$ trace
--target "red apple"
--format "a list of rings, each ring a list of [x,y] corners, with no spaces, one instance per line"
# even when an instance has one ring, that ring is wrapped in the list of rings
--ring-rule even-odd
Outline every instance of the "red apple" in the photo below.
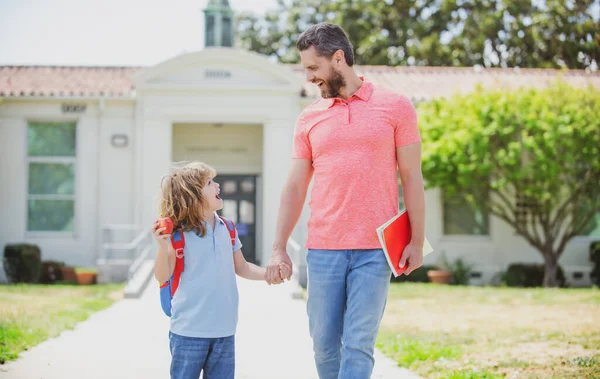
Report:
[[[162,230],[161,234],[171,234],[173,230],[174,225],[172,220],[168,217],[164,218],[162,218],[158,220],[158,224],[157,229],[165,227],[167,229],[163,231]]]

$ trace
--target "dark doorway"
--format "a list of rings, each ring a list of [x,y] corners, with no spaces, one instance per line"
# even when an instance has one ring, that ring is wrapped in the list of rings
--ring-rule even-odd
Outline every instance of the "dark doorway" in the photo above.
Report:
[[[224,208],[217,213],[223,216],[230,219],[235,223],[239,238],[243,246],[242,251],[246,260],[259,265],[256,254],[256,175],[219,175],[214,179],[220,184],[221,194],[224,204]]]

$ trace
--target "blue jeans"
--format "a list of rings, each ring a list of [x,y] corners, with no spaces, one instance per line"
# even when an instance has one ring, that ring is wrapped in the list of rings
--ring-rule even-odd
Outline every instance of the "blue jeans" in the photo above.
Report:
[[[170,348],[172,357],[170,369],[170,374],[172,379],[198,379],[202,371],[204,372],[203,379],[234,379],[235,367],[235,338],[232,336],[221,338],[198,338],[182,336],[169,332]]]
[[[391,274],[387,261],[381,248],[373,250],[309,250],[307,258],[308,272],[308,300],[307,307],[310,333],[313,340],[313,347],[316,365],[320,379],[367,379],[371,376],[374,364],[373,356],[376,337],[386,304]]]

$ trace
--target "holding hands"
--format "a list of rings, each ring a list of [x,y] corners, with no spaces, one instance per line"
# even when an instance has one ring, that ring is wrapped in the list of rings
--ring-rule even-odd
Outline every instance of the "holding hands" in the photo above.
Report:
[[[243,266],[248,265],[254,266],[254,269],[250,269],[252,272],[252,280],[258,280],[262,277],[268,284],[278,284],[283,283],[285,279],[290,279],[292,275],[292,262],[286,252],[284,257],[279,257],[274,261],[272,257],[266,269],[255,266],[250,264],[243,259],[243,255],[238,251]],[[173,231],[173,224],[170,218],[163,218],[155,221],[152,228],[153,235],[159,246],[165,252],[170,250],[171,242],[170,238]],[[236,274],[237,272],[237,262],[236,264]]]
[[[293,264],[289,256],[285,250],[279,251],[274,250],[266,269],[266,280],[269,285],[274,284],[278,284],[283,283],[285,279],[290,280],[292,274],[292,270]]]
[[[292,269],[287,263],[283,262],[279,264],[279,277],[282,283],[286,278],[288,279],[290,278],[292,274]],[[265,279],[268,283],[267,277],[267,273],[265,273]]]

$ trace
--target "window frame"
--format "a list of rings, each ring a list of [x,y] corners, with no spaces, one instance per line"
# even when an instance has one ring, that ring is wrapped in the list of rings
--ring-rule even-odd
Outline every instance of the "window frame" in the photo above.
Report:
[[[445,190],[440,188],[440,194],[439,199],[440,203],[441,231],[441,239],[444,241],[464,241],[466,238],[470,241],[491,242],[492,240],[493,218],[490,214],[486,212],[487,218],[487,234],[446,234],[445,227]]]
[[[25,168],[24,183],[25,194],[24,209],[25,221],[24,226],[26,238],[54,238],[58,237],[63,238],[75,238],[79,232],[78,213],[79,195],[78,186],[78,180],[79,172],[78,168],[79,148],[79,120],[70,118],[66,119],[55,118],[39,119],[29,118],[25,120],[24,137],[24,164]],[[29,156],[29,144],[28,131],[31,124],[73,124],[75,131],[75,152],[74,156]],[[29,193],[30,177],[30,163],[65,163],[73,165],[74,179],[74,194],[70,195],[59,195],[55,194],[43,195],[33,195]],[[73,201],[73,231],[39,230],[29,230],[29,201],[32,199],[57,200],[61,200],[65,199]]]

